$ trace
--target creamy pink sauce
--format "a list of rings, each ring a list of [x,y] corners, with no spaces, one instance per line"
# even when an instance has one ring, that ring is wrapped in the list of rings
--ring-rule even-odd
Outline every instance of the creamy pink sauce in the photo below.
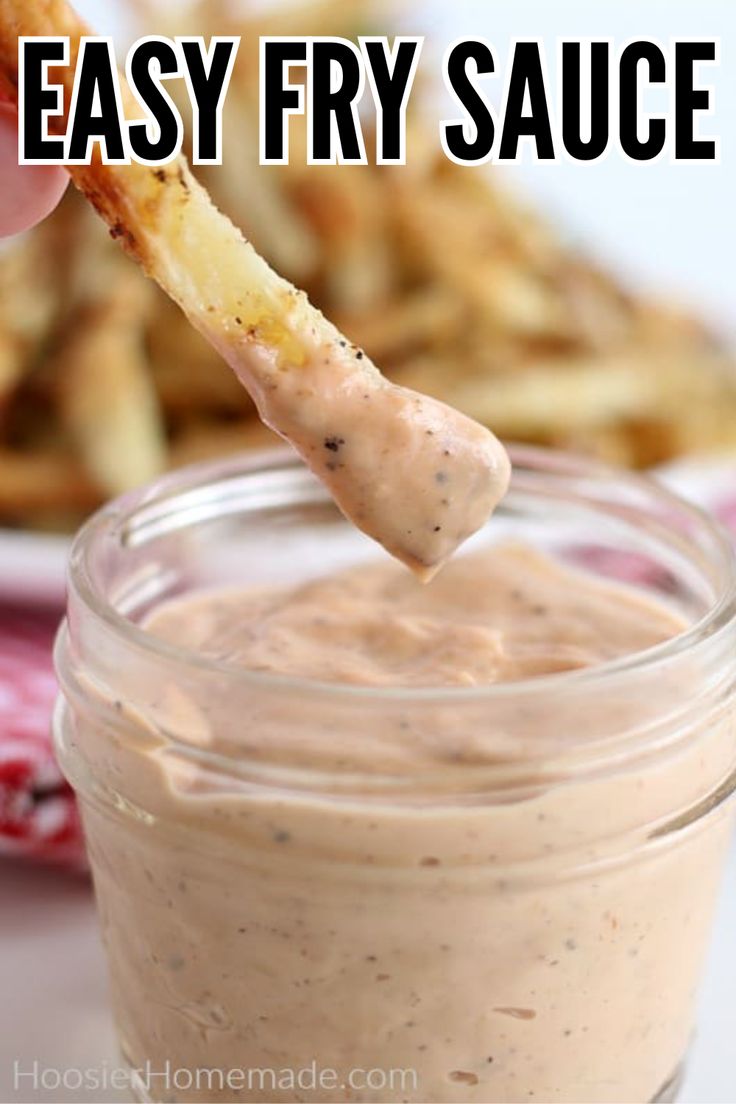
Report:
[[[79,715],[70,738],[87,776],[114,799],[82,801],[123,1049],[134,1066],[295,1070],[310,1066],[413,1071],[412,1083],[339,1092],[276,1086],[172,1091],[166,1099],[227,1101],[646,1102],[656,1097],[684,1055],[692,1028],[693,1001],[730,821],[717,811],[693,833],[665,827],[717,786],[733,761],[733,728],[727,716],[706,723],[695,709],[689,739],[666,754],[606,767],[593,776],[553,766],[594,739],[640,738],[682,703],[696,702],[693,670],[642,691],[632,681],[604,698],[588,689],[497,700],[452,696],[453,690],[590,666],[656,644],[681,630],[679,615],[624,588],[563,567],[526,548],[507,546],[459,557],[426,589],[390,561],[279,589],[193,595],[154,610],[146,627],[152,634],[258,675],[254,680],[144,666],[120,674],[136,685],[132,699]],[[378,694],[395,685],[450,688],[450,697],[425,702]],[[244,766],[244,776],[195,757],[215,751]],[[293,676],[336,684],[323,691],[287,682]],[[359,699],[333,694],[339,683],[362,690]],[[192,758],[168,745],[171,734],[195,750]],[[309,782],[294,767],[325,770]],[[491,769],[494,786],[484,794],[484,771]]]
[[[367,686],[479,686],[590,666],[646,649],[676,634],[684,625],[678,617],[626,587],[597,581],[522,545],[505,545],[452,560],[429,587],[423,587],[391,561],[365,565],[292,587],[231,591],[189,597],[158,609],[147,625],[148,631],[171,642],[249,670]]]
[[[320,332],[307,341],[299,333],[301,364],[268,343],[256,325],[238,344],[225,346],[222,351],[254,399],[262,420],[291,443],[326,487],[346,517],[427,582],[465,540],[483,526],[508,489],[511,468],[506,451],[489,430],[449,406],[386,380],[360,348],[350,345],[326,320],[320,318]]]

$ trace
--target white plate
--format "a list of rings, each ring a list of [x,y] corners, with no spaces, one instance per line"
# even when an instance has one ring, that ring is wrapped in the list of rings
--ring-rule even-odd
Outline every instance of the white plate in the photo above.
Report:
[[[23,604],[62,604],[64,600],[66,564],[71,543],[70,537],[0,529],[0,601],[9,600]]]

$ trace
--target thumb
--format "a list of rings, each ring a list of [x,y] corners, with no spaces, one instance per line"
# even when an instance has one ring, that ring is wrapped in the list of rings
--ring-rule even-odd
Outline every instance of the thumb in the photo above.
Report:
[[[64,169],[58,166],[18,165],[18,142],[17,115],[15,109],[7,103],[0,103],[0,237],[7,237],[27,229],[41,221],[57,206],[67,186],[69,178]]]

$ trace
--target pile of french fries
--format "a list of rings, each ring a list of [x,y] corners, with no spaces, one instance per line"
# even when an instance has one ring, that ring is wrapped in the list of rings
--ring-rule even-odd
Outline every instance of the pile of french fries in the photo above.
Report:
[[[304,10],[304,26],[291,10],[256,22],[226,14],[221,5],[202,0],[176,12],[176,24],[152,26],[158,33],[236,33],[245,36],[225,106],[223,166],[199,170],[217,201],[279,272],[307,290],[313,301],[393,379],[447,401],[509,439],[567,447],[630,466],[649,466],[688,452],[736,449],[736,364],[699,322],[676,308],[635,297],[571,246],[550,224],[495,184],[493,170],[460,168],[447,160],[420,114],[410,119],[406,167],[306,166],[298,119],[291,122],[291,165],[265,168],[258,165],[256,43],[260,34],[357,34],[366,5],[323,1]],[[54,217],[0,253],[0,525],[69,530],[103,500],[181,464],[277,442],[257,420],[251,400],[232,374],[163,294],[121,253],[77,194],[69,194]]]

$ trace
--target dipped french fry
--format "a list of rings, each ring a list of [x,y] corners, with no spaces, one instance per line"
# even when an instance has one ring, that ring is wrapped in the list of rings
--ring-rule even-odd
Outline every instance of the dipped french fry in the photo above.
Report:
[[[350,520],[423,578],[431,578],[462,541],[483,525],[506,490],[510,471],[505,453],[489,431],[467,417],[427,397],[389,383],[361,350],[351,345],[298,290],[276,274],[211,201],[182,158],[155,170],[142,165],[104,165],[98,157],[89,165],[70,167],[72,178],[109,225],[112,234],[176,302],[234,370],[255,401],[261,419],[294,446]],[[0,68],[10,89],[17,89],[17,40],[22,35],[56,34],[70,37],[71,65],[57,71],[64,89],[65,111],[49,119],[58,134],[65,130],[80,42],[88,30],[64,0],[0,0]],[[129,89],[121,80],[124,106],[133,118],[139,114]]]

